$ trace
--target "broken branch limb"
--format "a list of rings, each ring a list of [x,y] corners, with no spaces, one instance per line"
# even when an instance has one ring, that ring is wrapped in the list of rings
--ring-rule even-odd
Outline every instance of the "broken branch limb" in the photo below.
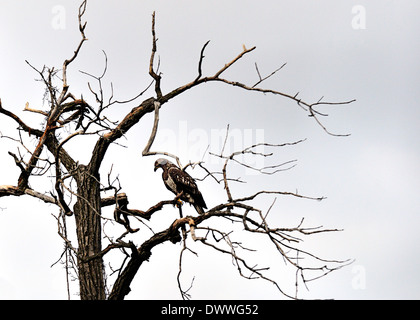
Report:
[[[29,188],[27,188],[23,191],[17,187],[15,186],[7,185],[3,185],[1,186],[0,187],[0,197],[7,196],[20,196],[25,194],[41,200],[46,203],[55,204],[57,204],[57,202],[54,198],[34,190]]]

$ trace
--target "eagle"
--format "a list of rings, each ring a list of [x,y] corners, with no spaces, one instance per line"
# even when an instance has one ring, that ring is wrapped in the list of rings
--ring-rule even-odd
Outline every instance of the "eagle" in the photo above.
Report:
[[[162,176],[163,181],[167,189],[174,193],[175,195],[179,195],[182,192],[180,199],[193,205],[196,210],[200,215],[204,213],[204,209],[208,209],[202,195],[197,186],[194,179],[186,172],[182,170],[177,166],[168,160],[163,158],[160,158],[155,161],[154,165],[154,169],[155,173],[158,168],[162,168],[163,171]]]

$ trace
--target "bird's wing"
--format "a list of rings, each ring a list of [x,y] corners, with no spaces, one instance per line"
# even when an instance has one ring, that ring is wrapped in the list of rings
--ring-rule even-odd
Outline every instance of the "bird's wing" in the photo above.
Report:
[[[195,194],[199,191],[197,186],[193,178],[187,173],[175,166],[168,168],[168,174],[176,185],[177,185],[177,189],[180,191],[184,191],[188,193]]]
[[[195,204],[204,208],[207,208],[206,204],[201,193],[198,188],[197,184],[196,184],[194,179],[186,172],[182,170],[175,166],[169,168],[168,173],[176,185],[178,192],[184,191],[187,197],[188,195],[192,198],[190,202],[195,203]]]

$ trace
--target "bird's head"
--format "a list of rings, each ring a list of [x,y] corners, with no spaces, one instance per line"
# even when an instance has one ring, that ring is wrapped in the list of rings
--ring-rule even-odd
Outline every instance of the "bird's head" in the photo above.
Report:
[[[155,173],[158,168],[162,168],[165,165],[169,163],[169,161],[165,159],[161,158],[160,158],[156,160],[154,164],[154,172],[155,170]]]

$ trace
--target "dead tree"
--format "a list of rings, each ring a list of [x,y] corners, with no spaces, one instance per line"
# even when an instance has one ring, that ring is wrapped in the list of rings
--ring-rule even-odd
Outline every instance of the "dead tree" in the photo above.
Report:
[[[164,93],[161,88],[162,75],[156,65],[157,43],[154,12],[152,16],[152,47],[148,72],[151,78],[151,84],[132,99],[123,102],[113,99],[113,91],[109,99],[105,98],[102,82],[107,70],[107,58],[102,76],[85,74],[96,81],[99,89],[95,90],[88,84],[94,102],[72,93],[66,71],[78,56],[86,39],[86,24],[83,20],[87,4],[86,0],[79,6],[78,19],[81,39],[73,54],[63,62],[61,69],[44,67],[40,69],[27,62],[44,83],[49,107],[47,111],[25,106],[25,111],[39,114],[44,120],[42,128],[31,126],[0,103],[0,114],[19,125],[15,134],[1,134],[1,139],[12,139],[26,151],[18,154],[8,152],[20,170],[16,185],[0,185],[0,197],[28,195],[58,207],[57,213],[58,232],[66,245],[62,256],[68,269],[73,268],[78,279],[81,299],[123,299],[130,292],[130,284],[144,262],[149,260],[154,247],[165,242],[182,243],[179,264],[178,286],[183,299],[189,298],[188,289],[184,289],[180,279],[185,251],[189,251],[189,241],[194,241],[231,257],[240,275],[248,279],[259,278],[274,284],[281,293],[290,298],[296,298],[298,278],[305,284],[309,281],[323,276],[346,265],[349,261],[326,260],[299,247],[303,237],[318,233],[337,231],[337,229],[312,228],[304,226],[304,219],[296,227],[273,227],[268,224],[267,213],[253,204],[254,200],[264,195],[288,196],[322,201],[323,197],[311,197],[292,192],[261,190],[239,198],[235,197],[232,184],[239,181],[229,175],[230,166],[234,164],[248,167],[252,166],[237,159],[239,155],[250,154],[256,157],[267,157],[271,154],[256,151],[260,143],[226,155],[223,148],[216,156],[223,160],[224,164],[218,172],[210,171],[203,162],[192,159],[184,167],[179,156],[163,151],[153,151],[152,147],[158,130],[159,114],[164,106],[175,97],[198,86],[211,82],[216,82],[249,91],[274,95],[293,101],[328,134],[337,135],[328,131],[321,121],[326,114],[320,112],[318,107],[325,105],[333,106],[347,104],[353,101],[337,102],[328,102],[321,99],[312,103],[305,102],[295,94],[289,94],[259,86],[267,79],[273,76],[281,67],[265,77],[261,75],[256,64],[258,80],[255,84],[249,85],[225,78],[223,73],[255,49],[243,46],[242,51],[213,74],[204,77],[202,69],[205,50],[209,42],[204,44],[198,57],[197,75],[191,82]],[[172,206],[178,203],[179,196],[159,202],[144,211],[128,207],[128,198],[118,179],[100,177],[99,171],[110,145],[116,143],[147,114],[154,114],[154,124],[148,141],[141,156],[163,155],[174,158],[183,170],[197,168],[204,172],[204,179],[212,179],[225,190],[226,199],[199,216],[182,216],[182,206],[177,205],[181,217],[168,224],[167,228],[154,234],[141,244],[124,240],[128,234],[135,234],[138,230],[130,227],[130,219],[144,224],[165,206]],[[220,218],[242,227],[245,231],[254,236],[261,235],[267,237],[284,262],[296,269],[296,293],[286,292],[279,283],[265,274],[268,268],[252,265],[241,255],[242,251],[252,249],[235,240],[234,234],[219,227]],[[97,136],[90,160],[85,164],[79,163],[66,149],[66,144],[72,139],[81,139],[87,136]],[[104,272],[104,256],[114,250],[119,250],[125,254],[115,281],[111,287],[107,287]],[[106,246],[102,245],[104,224],[111,219],[123,225],[126,231],[115,238],[108,237],[109,242]],[[133,109],[118,121],[111,121],[105,113],[109,108],[118,103],[134,104]],[[30,180],[34,175],[53,180],[53,187],[47,194],[31,188]],[[75,219],[77,246],[72,242],[67,234],[66,219]],[[263,173],[273,174],[286,167],[288,163],[264,168],[252,168]],[[114,219],[105,218],[102,213],[103,207],[114,207]],[[300,143],[300,141],[283,144],[261,144],[268,148],[279,148]],[[152,86],[155,94],[139,103],[135,101],[145,95]],[[28,147],[28,137],[37,141],[35,148]],[[104,196],[106,192],[111,192],[112,196]],[[318,274],[311,278],[307,274]]]

